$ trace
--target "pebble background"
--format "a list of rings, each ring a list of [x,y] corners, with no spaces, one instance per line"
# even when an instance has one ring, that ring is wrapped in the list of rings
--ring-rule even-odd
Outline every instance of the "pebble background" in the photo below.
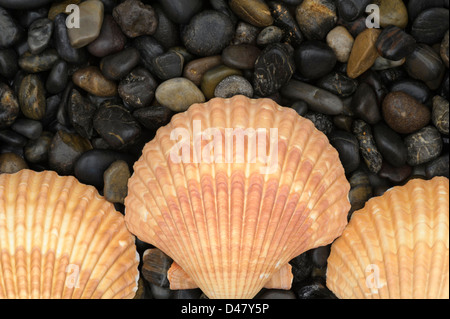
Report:
[[[323,132],[338,151],[351,186],[350,197],[352,212],[363,207],[368,198],[380,195],[393,186],[402,185],[412,178],[429,179],[437,175],[449,177],[449,0],[292,0],[274,1],[252,0],[125,0],[72,0],[60,1],[38,0],[0,0],[0,173],[12,173],[25,168],[41,171],[48,169],[63,175],[75,175],[81,182],[95,186],[122,213],[127,181],[145,143],[152,139],[157,129],[169,122],[174,113],[185,111],[193,103],[240,94],[255,98],[267,97],[309,119]],[[325,287],[326,263],[330,246],[310,250],[291,261],[294,275],[293,288],[288,291],[263,289],[257,298],[270,299],[288,299],[337,298]],[[137,240],[138,251],[141,255],[141,280],[137,298],[206,298],[200,290],[169,291],[166,273],[172,261],[159,250]],[[367,29],[365,7],[371,3],[378,4],[381,15],[381,29]],[[70,4],[79,5],[81,15],[80,28],[67,29],[65,8]]]

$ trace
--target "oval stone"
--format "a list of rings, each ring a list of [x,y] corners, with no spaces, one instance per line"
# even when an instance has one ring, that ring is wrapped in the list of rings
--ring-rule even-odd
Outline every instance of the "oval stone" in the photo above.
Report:
[[[380,27],[384,28],[390,25],[393,25],[403,29],[407,26],[408,22],[408,12],[403,0],[376,0],[375,3],[379,6],[380,18]]]
[[[377,146],[385,161],[395,167],[399,167],[403,166],[406,162],[407,152],[406,147],[401,137],[395,132],[383,123],[378,123],[374,128],[373,132],[375,141]]]
[[[347,72],[348,76],[352,78],[356,78],[372,67],[379,55],[377,50],[375,44],[381,32],[379,29],[366,29],[357,36],[354,43],[348,62],[347,68]]]
[[[443,38],[445,34],[449,29],[449,10],[444,8],[430,8],[420,13],[414,21],[411,28],[411,34],[418,42],[422,43],[431,44],[440,43]]]
[[[222,80],[216,87],[214,93],[214,97],[229,98],[236,95],[243,95],[252,98],[253,96],[253,88],[248,80],[241,76],[237,75],[231,75]]]
[[[437,158],[441,154],[443,146],[441,136],[437,129],[432,126],[428,126],[423,128],[417,132],[407,136],[405,139],[405,144],[407,148],[407,163],[412,166],[414,166],[429,162]]]
[[[401,29],[393,25],[387,27],[382,31],[377,40],[376,45],[379,54],[383,57],[387,59],[396,61],[402,59],[411,54],[414,50],[416,46],[416,40],[410,35],[405,32]]]
[[[121,51],[125,45],[126,41],[126,37],[121,30],[119,26],[115,21],[111,15],[107,14],[104,17],[102,26],[99,34],[97,38],[86,47],[89,53],[97,57],[104,57],[111,54]]]
[[[98,67],[94,66],[89,66],[78,70],[73,74],[72,79],[74,84],[78,86],[84,90],[94,95],[102,97],[107,97],[116,95],[117,91],[117,87],[116,83],[106,78],[102,73]]]
[[[432,121],[435,126],[442,134],[449,135],[449,101],[442,97],[438,95],[433,98]]]
[[[192,104],[197,103],[201,103],[205,102],[205,97],[198,87],[192,82],[187,79],[183,78],[174,78],[161,83],[158,87],[156,91],[155,96],[157,100],[160,104],[165,106],[175,112],[182,112],[187,110]]]
[[[257,27],[265,27],[271,25],[273,21],[270,10],[266,3],[262,0],[230,0],[229,3],[230,7],[236,15],[244,21],[253,25]]]
[[[257,59],[261,53],[261,51],[258,47],[248,44],[241,44],[239,45],[232,45],[225,48],[222,53],[222,62],[229,67],[243,70],[248,69],[253,69],[255,65]]]
[[[201,82],[201,89],[206,99],[210,99],[214,97],[214,93],[217,86],[222,80],[229,76],[234,75],[242,75],[242,71],[232,68],[228,67],[224,65],[220,65],[207,71],[204,75]]]
[[[133,38],[144,35],[153,35],[156,31],[158,24],[158,19],[155,11],[152,6],[145,4],[138,0],[127,0],[113,8],[113,16],[115,20],[119,25],[126,36]]]
[[[359,143],[356,137],[352,134],[345,131],[337,130],[332,132],[329,136],[329,140],[332,146],[338,151],[339,157],[343,166],[345,170],[346,174],[352,173],[354,171],[359,167],[360,163],[359,147]]]
[[[356,120],[353,124],[353,132],[359,142],[361,154],[367,166],[371,172],[377,174],[381,170],[383,158],[378,149],[374,139],[370,125],[361,120]]]
[[[0,111],[0,130],[8,127],[13,124],[19,114],[19,103],[13,91],[4,83],[0,82],[0,106],[1,104]]]
[[[354,43],[354,39],[352,35],[348,31],[345,27],[341,26],[337,26],[329,32],[326,38],[326,41],[328,45],[334,52],[338,61],[342,63],[347,63]]]
[[[76,49],[81,48],[91,43],[99,36],[103,21],[104,13],[104,6],[102,2],[97,0],[87,0],[78,5],[79,11],[79,27],[72,28],[68,28],[68,34],[71,46]]]
[[[40,120],[44,117],[46,109],[46,102],[44,85],[43,84],[37,75],[30,74],[24,77],[21,83],[19,91],[19,103],[23,114],[30,119]]]
[[[376,124],[381,120],[381,116],[380,111],[378,106],[377,97],[374,91],[370,85],[366,83],[361,83],[353,96],[351,105],[354,112],[356,116],[357,116],[366,122],[372,125]]]
[[[408,73],[412,78],[424,81],[425,82],[432,81],[440,77],[445,67],[438,53],[435,52],[432,48],[425,44],[418,44],[415,50],[406,58],[405,67]]]
[[[203,75],[209,70],[213,68],[222,64],[222,59],[220,55],[211,56],[193,60],[188,63],[184,68],[183,77],[188,79],[194,83],[195,85],[200,86]]]
[[[303,34],[309,39],[315,39],[320,40],[325,38],[329,31],[335,27],[337,20],[336,7],[334,1],[326,0],[304,0],[296,9],[296,19]]]
[[[146,69],[142,67],[137,67],[124,78],[120,83],[118,88],[118,92],[123,101],[129,105],[135,108],[140,108],[145,107],[150,105],[155,95],[155,91],[158,84],[150,72]]]

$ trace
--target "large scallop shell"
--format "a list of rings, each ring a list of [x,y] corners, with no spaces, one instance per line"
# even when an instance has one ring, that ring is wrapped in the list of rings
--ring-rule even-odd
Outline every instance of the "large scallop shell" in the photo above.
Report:
[[[443,177],[437,177],[429,181],[417,179],[409,181],[405,186],[396,187],[386,192],[383,196],[370,199],[364,208],[354,213],[342,236],[333,243],[328,261],[327,276],[327,286],[340,298],[426,299],[449,298],[449,180]]]
[[[137,290],[138,268],[139,259],[134,242],[134,237],[126,228],[123,216],[114,209],[113,205],[100,196],[94,187],[81,184],[73,177],[62,177],[53,172],[48,171],[39,173],[28,170],[23,170],[15,174],[0,174],[0,298],[16,299],[107,298],[132,298]]]
[[[134,174],[129,181],[129,192],[125,202],[126,208],[125,219],[128,229],[142,240],[159,248],[173,259],[192,280],[209,298],[253,298],[276,272],[292,280],[292,274],[281,269],[293,258],[307,250],[328,244],[341,234],[347,222],[347,216],[350,206],[348,199],[349,186],[337,152],[329,143],[325,135],[316,129],[312,122],[299,116],[293,109],[281,107],[269,99],[252,100],[242,96],[236,96],[230,99],[214,98],[207,103],[192,105],[187,112],[175,115],[168,125],[159,129],[154,139],[145,146],[142,156],[134,167]],[[263,155],[256,160],[250,137],[245,139],[244,155],[236,135],[230,144],[230,131],[240,129],[250,132],[257,129],[266,133],[266,137],[258,138],[256,147],[270,158],[265,164]],[[179,161],[172,156],[175,143],[188,148],[187,160]],[[221,145],[216,148],[208,148],[212,142],[206,137],[211,132],[216,132],[214,146]],[[200,159],[198,150],[213,156]],[[171,289],[184,287],[172,282]],[[169,275],[181,272],[169,271]],[[178,133],[183,138],[178,141]],[[285,280],[277,280],[284,285]],[[223,147],[232,144],[231,148]]]

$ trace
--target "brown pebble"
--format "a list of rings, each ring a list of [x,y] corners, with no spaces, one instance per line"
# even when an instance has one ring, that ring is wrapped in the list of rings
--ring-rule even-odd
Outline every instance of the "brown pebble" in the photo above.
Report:
[[[128,192],[127,183],[128,185],[128,180],[131,176],[128,164],[124,161],[120,160],[112,163],[109,167],[104,173],[104,195],[107,200],[113,203],[119,203],[123,204]]]
[[[194,60],[190,62],[185,66],[183,76],[193,82],[195,85],[200,86],[203,75],[209,70],[221,64],[222,63],[220,54],[215,56],[211,56]]]
[[[246,22],[251,24],[257,27],[265,27],[273,24],[273,19],[270,10],[267,4],[262,0],[230,0],[229,3],[230,7],[236,15]]]
[[[116,95],[117,91],[117,85],[115,82],[108,79],[103,75],[98,67],[93,66],[89,66],[78,70],[74,73],[72,78],[74,83],[81,88],[86,91],[94,95],[102,97],[107,97]]]
[[[354,43],[348,62],[347,69],[347,75],[352,78],[356,78],[372,67],[379,55],[377,50],[375,44],[381,32],[379,29],[366,29],[357,36]]]
[[[431,113],[429,109],[414,98],[403,92],[399,91],[389,93],[384,100],[382,108],[384,118],[387,124],[396,132],[402,134],[410,134],[426,126],[430,121],[431,117]]]
[[[2,173],[11,174],[15,173],[23,169],[27,169],[29,167],[28,166],[24,159],[18,155],[14,153],[3,153],[5,154],[0,154],[0,174]]]

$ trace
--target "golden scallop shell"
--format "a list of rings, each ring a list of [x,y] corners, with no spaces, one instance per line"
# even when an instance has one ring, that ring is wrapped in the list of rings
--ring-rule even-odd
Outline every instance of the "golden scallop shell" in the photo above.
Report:
[[[73,177],[62,177],[53,172],[48,171],[39,173],[29,170],[22,170],[16,174],[0,174],[0,299],[30,299],[132,298],[137,290],[139,256],[136,250],[134,237],[126,228],[123,216],[115,210],[113,205],[100,196],[94,187],[81,184]]]
[[[129,179],[125,218],[128,229],[142,240],[156,246],[173,259],[192,280],[210,298],[252,298],[267,284],[275,273],[282,274],[285,278],[276,280],[283,289],[290,289],[292,274],[281,270],[293,258],[310,249],[328,244],[341,234],[347,222],[347,214],[350,208],[348,197],[349,186],[337,152],[329,143],[325,135],[316,129],[312,122],[299,116],[293,109],[282,107],[268,99],[250,99],[243,96],[236,96],[230,99],[215,98],[206,103],[192,105],[188,111],[175,115],[168,125],[159,129],[154,139],[145,146],[142,157],[134,165],[134,175]],[[177,271],[169,271],[172,289],[184,288],[185,284],[177,282]],[[175,147],[181,156],[186,148],[187,157],[173,157]],[[248,134],[240,144],[238,137],[243,130]],[[263,132],[255,141],[251,132]],[[266,156],[256,156],[256,149]],[[286,278],[291,281],[286,286]]]
[[[340,298],[426,299],[449,298],[449,180],[444,177],[436,177],[429,181],[417,179],[409,181],[405,186],[396,187],[386,192],[383,196],[370,199],[364,208],[354,213],[342,236],[333,243],[328,261],[327,276],[327,286]]]

